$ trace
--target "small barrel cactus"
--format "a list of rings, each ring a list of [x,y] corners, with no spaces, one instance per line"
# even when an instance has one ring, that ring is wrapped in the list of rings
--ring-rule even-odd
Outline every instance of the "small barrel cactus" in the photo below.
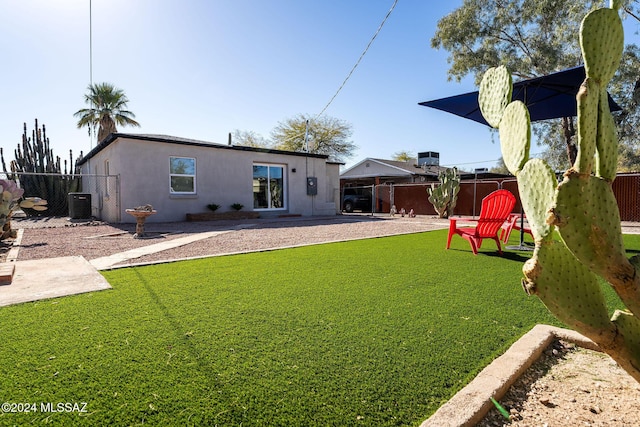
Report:
[[[611,7],[594,10],[585,17],[581,25],[580,43],[587,75],[577,95],[578,127],[578,155],[572,166],[559,184],[552,169],[541,159],[529,159],[530,137],[530,120],[526,106],[518,101],[504,102],[511,97],[511,79],[505,67],[497,67],[486,73],[480,88],[479,103],[486,120],[499,131],[502,152],[508,169],[516,176],[523,206],[534,235],[535,249],[532,258],[525,263],[523,285],[528,294],[535,294],[559,320],[593,340],[636,380],[640,380],[640,256],[627,259],[622,238],[619,212],[612,188],[617,162],[617,139],[614,122],[608,105],[607,85],[621,61],[623,46],[623,27],[617,9],[619,1],[611,1]],[[610,319],[600,284],[600,277],[609,282],[627,308],[623,311],[617,310]],[[556,239],[554,231],[558,232],[561,240]]]
[[[427,189],[428,195],[429,193],[428,199],[433,205],[440,218],[447,218],[452,215],[457,201],[457,197],[460,187],[460,179],[458,175],[457,168],[453,167],[445,170],[439,173],[439,177],[440,185],[431,184],[431,187]]]

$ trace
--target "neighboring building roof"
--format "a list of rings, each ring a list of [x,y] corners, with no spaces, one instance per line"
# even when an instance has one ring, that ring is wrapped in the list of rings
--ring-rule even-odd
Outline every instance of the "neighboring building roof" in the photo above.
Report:
[[[437,176],[440,171],[448,168],[437,166],[428,166],[424,169],[418,166],[413,160],[408,162],[371,158],[366,158],[348,169],[342,172],[340,176],[341,179],[346,179],[369,178],[379,176],[391,177],[392,176]]]
[[[226,149],[244,151],[248,151],[286,155],[311,157],[316,158],[328,159],[329,156],[321,154],[315,154],[282,150],[233,145],[229,145],[214,143],[179,137],[165,135],[143,134],[111,133],[87,154],[77,161],[77,165],[83,164],[113,142],[119,138],[123,138],[161,143],[165,143],[189,145],[219,149]],[[336,164],[345,164],[340,162],[328,161],[327,159],[327,163]]]
[[[511,178],[515,178],[513,175],[509,174],[496,173],[485,171],[481,172],[458,172],[462,180],[481,179],[485,180],[488,179],[498,179]]]

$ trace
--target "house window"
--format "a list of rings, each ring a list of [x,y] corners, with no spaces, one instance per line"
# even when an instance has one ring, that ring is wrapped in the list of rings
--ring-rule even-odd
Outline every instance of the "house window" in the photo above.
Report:
[[[253,164],[253,191],[254,209],[285,209],[284,198],[285,190],[284,173],[285,167],[280,165]]]
[[[196,191],[196,163],[195,158],[177,157],[170,157],[170,192],[180,194],[194,194]]]

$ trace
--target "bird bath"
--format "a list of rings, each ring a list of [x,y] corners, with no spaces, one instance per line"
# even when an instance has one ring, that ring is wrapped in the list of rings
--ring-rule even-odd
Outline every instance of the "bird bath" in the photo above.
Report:
[[[139,207],[132,209],[126,209],[125,212],[133,216],[136,220],[136,233],[132,236],[135,238],[145,238],[145,224],[146,218],[158,212],[153,209],[151,205],[147,205],[145,206]]]

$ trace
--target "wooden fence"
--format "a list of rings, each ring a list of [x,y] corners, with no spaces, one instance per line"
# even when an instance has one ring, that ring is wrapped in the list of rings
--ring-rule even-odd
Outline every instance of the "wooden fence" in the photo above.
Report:
[[[428,199],[427,189],[431,184],[399,184],[395,185],[379,185],[375,187],[375,212],[389,212],[392,204],[399,210],[403,208],[408,212],[412,208],[416,214],[425,215],[433,215],[437,214]],[[455,210],[455,215],[475,216],[479,215],[482,198],[494,191],[501,188],[509,190],[515,195],[517,200],[514,211],[519,212],[521,208],[517,183],[514,178],[499,180],[478,180],[462,181]],[[613,184],[613,190],[617,200],[622,221],[640,221],[640,174],[619,174]]]

